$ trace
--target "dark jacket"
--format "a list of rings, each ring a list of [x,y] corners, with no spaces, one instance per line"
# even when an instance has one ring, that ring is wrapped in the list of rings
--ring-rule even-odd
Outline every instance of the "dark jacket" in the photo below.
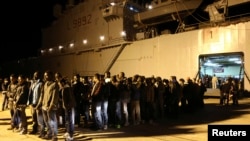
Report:
[[[81,101],[82,103],[83,98],[82,97],[85,91],[84,90],[85,87],[83,83],[79,81],[75,83],[74,83],[72,87],[73,92],[75,99],[76,105],[80,105]]]
[[[103,95],[102,91],[103,85],[101,82],[97,82],[94,86],[91,93],[92,97],[92,101],[95,102],[99,102],[103,100]]]
[[[29,87],[27,82],[22,83],[24,84],[18,85],[18,86],[17,88],[15,100],[16,100],[16,106],[25,106],[27,104],[29,93]]]
[[[67,84],[61,89],[62,95],[62,104],[64,109],[70,109],[76,106],[75,97],[70,86]]]

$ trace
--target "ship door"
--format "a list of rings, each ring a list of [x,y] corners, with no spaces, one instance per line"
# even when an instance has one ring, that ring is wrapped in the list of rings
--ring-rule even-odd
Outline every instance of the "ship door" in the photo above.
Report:
[[[240,52],[241,53],[230,53],[216,54],[200,55],[199,58],[199,70],[197,76],[198,77],[202,79],[205,84],[206,84],[207,88],[211,88],[212,86],[211,79],[213,75],[216,75],[219,81],[218,82],[218,87],[216,88],[220,88],[219,87],[223,81],[224,81],[229,77],[230,77],[234,78],[240,82],[244,82],[244,76],[245,72],[244,67],[244,54]],[[244,87],[243,84],[242,87]]]

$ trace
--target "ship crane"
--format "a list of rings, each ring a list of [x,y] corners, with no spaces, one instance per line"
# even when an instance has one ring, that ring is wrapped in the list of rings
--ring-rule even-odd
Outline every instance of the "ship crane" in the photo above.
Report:
[[[209,13],[210,22],[216,24],[214,23],[223,22],[225,21],[225,16],[227,9],[228,4],[228,0],[220,0],[218,1],[217,1],[213,3],[208,5],[205,9],[205,11]],[[223,9],[223,12],[221,13],[218,11],[221,9]]]

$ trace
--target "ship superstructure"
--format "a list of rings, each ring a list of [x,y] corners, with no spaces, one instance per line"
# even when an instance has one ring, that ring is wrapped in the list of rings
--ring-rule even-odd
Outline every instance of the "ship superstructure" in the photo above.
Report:
[[[223,77],[230,75],[244,80],[244,85],[245,89],[250,90],[250,81],[248,75],[250,68],[250,42],[249,37],[250,21],[249,23],[250,12],[246,10],[239,15],[229,16],[230,10],[238,6],[243,9],[250,5],[250,0],[215,0],[211,1],[193,0],[133,0],[84,0],[76,4],[72,1],[67,1],[66,10],[62,10],[62,5],[55,5],[55,15],[57,18],[50,27],[43,29],[43,49],[42,47],[40,57],[18,62],[23,65],[29,64],[31,72],[37,69],[58,71],[69,77],[76,73],[86,76],[91,76],[95,73],[99,73],[103,74],[107,71],[116,74],[122,71],[128,76],[139,74],[147,76],[159,76],[167,78],[175,74],[178,78],[197,77],[201,77],[207,74],[217,73],[219,76],[223,69]],[[224,59],[228,57],[237,59],[237,63],[222,63],[217,66],[206,65],[209,59],[218,60],[223,57]]]

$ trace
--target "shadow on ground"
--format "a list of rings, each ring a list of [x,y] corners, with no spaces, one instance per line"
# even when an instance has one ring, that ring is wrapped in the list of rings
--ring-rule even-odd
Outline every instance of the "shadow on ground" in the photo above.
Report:
[[[241,118],[245,115],[250,115],[250,99],[246,100],[242,99],[240,101],[240,105],[236,106],[232,105],[224,106],[219,105],[217,99],[212,102],[206,103],[204,108],[198,108],[195,112],[189,113],[180,112],[179,116],[174,118],[167,117],[163,119],[159,120],[153,124],[148,124],[148,123],[137,125],[132,125],[118,129],[111,127],[107,130],[103,131],[96,131],[89,128],[75,128],[75,133],[74,135],[75,141],[86,141],[96,139],[108,139],[115,138],[138,137],[147,137],[173,135],[183,134],[206,133],[208,129],[204,128],[200,130],[194,129],[199,125],[206,125],[217,122],[222,122],[226,120]],[[65,132],[65,128],[59,128],[58,133],[58,138],[63,141],[63,135]],[[9,125],[9,118],[0,118],[0,125]],[[31,120],[29,116],[29,125]],[[245,123],[242,121],[244,125],[249,123]],[[241,101],[245,101],[242,104]]]
[[[77,128],[76,131],[77,136],[76,137],[77,141],[91,140],[93,138],[114,138],[137,137],[146,137],[166,135],[187,134],[193,134],[198,132],[202,132],[207,133],[207,130],[205,129],[199,131],[195,130],[196,126],[201,124],[205,125],[226,120],[238,118],[242,116],[250,113],[250,101],[243,103],[237,106],[233,105],[223,106],[216,103],[207,103],[204,108],[197,109],[196,111],[191,113],[187,113],[181,112],[178,117],[172,118],[167,118],[160,120],[154,124],[148,124],[148,123],[137,125],[131,125],[127,127],[123,127],[119,129],[114,128],[110,128],[105,131],[94,131],[90,129]],[[79,135],[84,135],[82,137]]]

